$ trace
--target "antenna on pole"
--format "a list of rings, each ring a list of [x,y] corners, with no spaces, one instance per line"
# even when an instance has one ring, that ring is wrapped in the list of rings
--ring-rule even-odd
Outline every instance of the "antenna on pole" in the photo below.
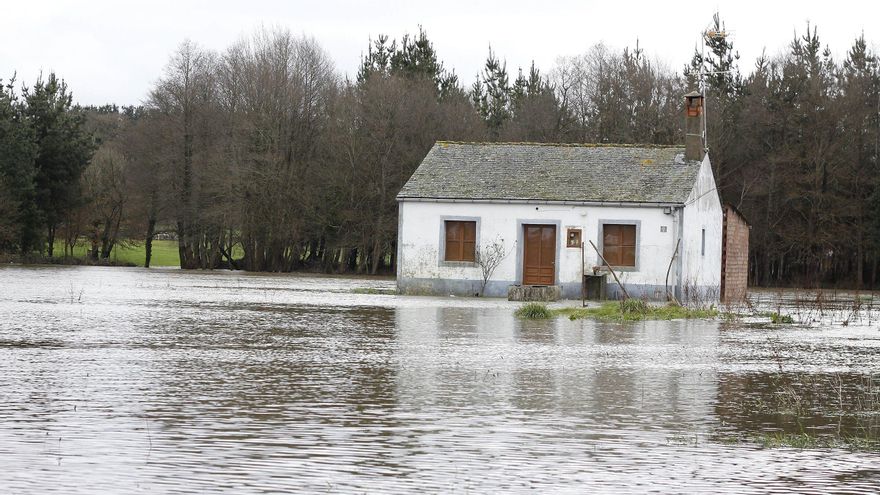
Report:
[[[705,52],[706,46],[712,41],[717,40],[724,41],[734,33],[731,31],[727,31],[721,23],[719,14],[717,11],[713,16],[714,25],[707,28],[702,32],[700,62],[700,66],[697,79],[698,91],[702,94],[704,98],[701,127],[702,138],[705,146],[705,151],[708,152],[707,119],[707,99],[708,87],[706,83],[706,76],[720,74],[728,74],[733,71],[708,71],[705,63],[706,57]]]

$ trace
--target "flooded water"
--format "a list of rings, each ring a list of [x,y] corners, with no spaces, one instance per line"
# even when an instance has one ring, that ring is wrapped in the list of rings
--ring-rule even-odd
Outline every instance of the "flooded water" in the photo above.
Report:
[[[875,450],[766,448],[755,438],[784,432],[819,437],[876,437],[880,399],[880,331],[875,324],[789,326],[717,321],[681,321],[616,324],[582,320],[521,321],[513,317],[514,304],[497,300],[392,296],[393,281],[88,267],[0,267],[0,491],[5,493],[186,492],[277,492],[388,493],[422,491],[431,493],[645,491],[727,492],[876,493],[880,487],[880,454]]]

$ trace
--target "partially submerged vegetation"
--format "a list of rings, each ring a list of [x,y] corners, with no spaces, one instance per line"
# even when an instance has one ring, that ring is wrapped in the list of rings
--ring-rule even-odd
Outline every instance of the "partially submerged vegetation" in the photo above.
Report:
[[[858,325],[872,325],[880,320],[880,307],[875,302],[875,294],[843,293],[830,293],[821,290],[815,291],[789,290],[776,293],[763,292],[739,302],[723,303],[720,308],[708,303],[680,305],[672,303],[664,305],[633,298],[584,308],[572,307],[548,310],[552,316],[566,316],[573,320],[585,318],[591,318],[604,321],[628,321],[694,319],[715,319],[734,320],[745,319],[752,323],[765,323],[773,325],[788,325],[839,324],[843,326]]]
[[[568,316],[572,320],[587,318],[593,318],[605,321],[633,321],[656,320],[695,319],[711,319],[720,316],[719,311],[713,307],[705,308],[690,308],[676,304],[658,305],[653,305],[638,299],[628,299],[620,302],[609,302],[597,307],[583,308],[564,308],[556,311],[557,314]]]
[[[778,312],[772,312],[764,313],[761,315],[769,317],[771,323],[778,324],[793,324],[794,320],[792,316],[787,314],[783,314],[777,311]]]
[[[725,415],[735,424],[738,418],[752,417],[752,424],[771,425],[772,429],[729,438],[722,434],[722,441],[733,443],[753,443],[766,448],[788,448],[805,449],[836,448],[863,451],[880,451],[880,388],[877,375],[863,375],[851,373],[788,373],[781,371],[770,375],[766,382],[744,380],[739,383],[732,383],[729,391],[733,396],[742,394],[742,401],[729,401]]]
[[[868,436],[860,435],[814,435],[807,433],[772,432],[758,435],[753,438],[753,442],[765,448],[823,449],[831,448],[858,451],[880,451],[880,440]]]
[[[527,303],[516,310],[515,314],[518,318],[527,319],[547,319],[555,316],[555,312],[547,308],[545,304],[533,302],[534,303]]]
[[[874,325],[880,318],[880,306],[876,304],[877,298],[874,292],[845,291],[812,289],[781,289],[774,291],[757,290],[750,293],[749,298],[743,301],[724,305],[725,310],[736,315],[767,318],[774,324],[789,324],[838,323],[844,326],[855,325]]]
[[[587,318],[592,318],[604,321],[633,321],[656,320],[693,319],[709,319],[718,317],[721,313],[713,307],[698,309],[672,304],[660,306],[650,304],[640,299],[629,299],[618,302],[607,302],[598,307],[549,309],[546,305],[539,303],[529,303],[519,308],[516,312],[518,318],[541,319],[559,316],[566,316],[572,320]]]

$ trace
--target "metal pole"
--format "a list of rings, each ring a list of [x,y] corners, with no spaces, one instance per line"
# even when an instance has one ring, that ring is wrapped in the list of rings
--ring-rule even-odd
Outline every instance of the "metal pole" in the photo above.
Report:
[[[582,307],[586,306],[585,302],[586,290],[585,267],[585,247],[582,239],[581,242],[582,266],[581,290],[582,294]]]
[[[666,289],[667,300],[671,299],[670,298],[680,305],[680,303],[674,295],[675,294],[670,294],[668,281],[672,266],[678,253],[680,245],[681,239],[679,238],[676,244],[676,247],[673,254],[668,267],[666,275],[666,281],[665,285]]]
[[[591,245],[594,249],[606,267],[608,268],[617,284],[618,284],[622,291],[625,299],[631,298],[625,288],[619,280],[615,272],[608,262],[606,261],[604,257],[592,241],[589,241]]]

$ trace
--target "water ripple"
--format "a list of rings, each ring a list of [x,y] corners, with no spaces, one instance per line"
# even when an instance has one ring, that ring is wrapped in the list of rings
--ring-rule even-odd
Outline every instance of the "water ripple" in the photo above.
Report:
[[[740,323],[685,321],[614,324],[569,320],[521,321],[512,317],[512,304],[496,300],[408,297],[355,293],[355,289],[392,290],[393,281],[207,272],[76,267],[0,268],[0,485],[6,493],[192,492],[363,492],[372,493],[451,492],[726,492],[875,493],[880,485],[878,453],[831,448],[811,449],[764,448],[750,438],[766,433],[806,431],[817,436],[862,430],[876,433],[879,408],[865,402],[879,385],[880,337],[873,326],[767,329]],[[790,414],[779,414],[780,407],[798,408]]]

